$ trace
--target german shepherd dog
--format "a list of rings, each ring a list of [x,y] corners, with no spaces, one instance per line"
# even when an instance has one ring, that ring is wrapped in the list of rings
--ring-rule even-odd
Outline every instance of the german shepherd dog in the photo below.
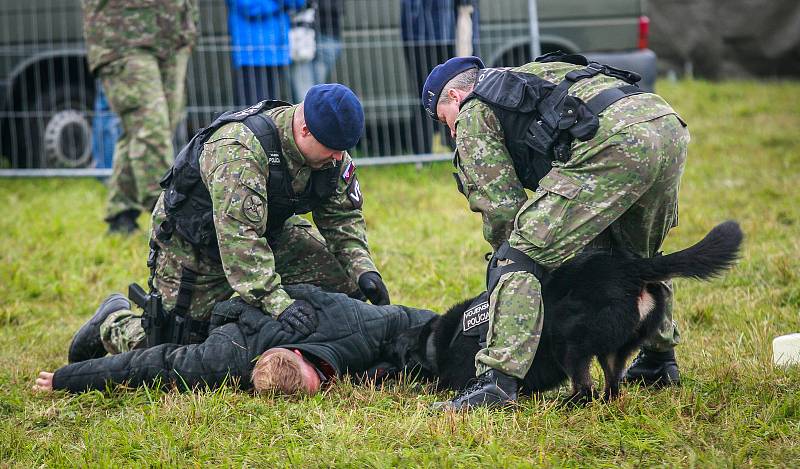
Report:
[[[551,271],[542,282],[545,315],[541,339],[531,367],[522,384],[522,391],[528,394],[553,389],[570,378],[573,392],[566,401],[573,404],[585,403],[597,396],[590,373],[590,365],[593,358],[598,358],[605,377],[604,399],[616,399],[620,392],[620,382],[628,359],[644,340],[655,332],[664,319],[667,296],[666,286],[660,282],[679,277],[709,279],[718,275],[733,265],[737,259],[743,235],[737,222],[727,221],[715,227],[698,243],[686,249],[667,255],[643,258],[627,253],[588,250]],[[419,346],[427,350],[427,360],[438,380],[438,389],[462,390],[475,376],[474,356],[480,348],[478,336],[466,334],[465,312],[471,314],[476,310],[474,298],[453,306],[446,314],[431,321],[429,331],[421,333]],[[488,313],[488,304],[482,309]]]

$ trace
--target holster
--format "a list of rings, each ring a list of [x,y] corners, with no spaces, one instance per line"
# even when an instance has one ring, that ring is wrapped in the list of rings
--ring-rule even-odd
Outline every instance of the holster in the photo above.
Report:
[[[195,282],[196,274],[191,270],[184,268],[181,278],[176,306],[171,312],[166,311],[163,306],[161,295],[153,288],[150,293],[146,294],[142,287],[135,283],[129,285],[129,298],[136,304],[143,309],[142,322],[147,347],[152,347],[163,343],[186,344],[202,343],[208,336],[209,322],[191,318],[188,313]]]
[[[136,282],[129,285],[128,297],[138,306],[143,309],[142,322],[142,326],[145,332],[146,345],[148,348],[163,343],[171,342],[172,336],[171,318],[163,308],[161,295],[156,291],[147,294]]]

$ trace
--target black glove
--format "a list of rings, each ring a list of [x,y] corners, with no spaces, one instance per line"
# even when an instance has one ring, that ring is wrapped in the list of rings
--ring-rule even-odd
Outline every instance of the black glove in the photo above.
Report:
[[[360,275],[358,279],[358,285],[360,289],[373,305],[386,305],[390,304],[390,300],[388,291],[380,275],[376,272],[372,271],[368,271]]]
[[[303,300],[296,300],[291,304],[278,316],[277,320],[286,328],[290,328],[306,337],[311,334],[316,330],[318,323],[318,318],[316,309],[309,303]]]
[[[219,302],[214,305],[211,316],[209,320],[209,332],[219,326],[236,321],[243,312],[250,309],[260,312],[262,311],[260,309],[245,302],[242,298],[237,296],[228,300]]]

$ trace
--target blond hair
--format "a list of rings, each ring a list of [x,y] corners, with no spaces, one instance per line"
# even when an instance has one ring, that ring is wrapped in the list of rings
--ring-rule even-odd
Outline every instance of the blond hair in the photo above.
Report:
[[[305,385],[300,364],[301,358],[290,350],[281,348],[276,348],[263,354],[256,363],[251,376],[256,393],[275,392],[286,394],[294,394],[305,391]]]

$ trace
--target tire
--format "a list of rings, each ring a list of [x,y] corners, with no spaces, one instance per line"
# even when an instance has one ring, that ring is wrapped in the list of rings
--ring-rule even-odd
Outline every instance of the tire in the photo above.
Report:
[[[40,92],[26,105],[21,108],[24,117],[17,118],[12,129],[14,136],[10,139],[12,167],[21,168],[79,168],[88,166],[92,164],[90,115],[94,98],[94,86],[83,87],[76,83],[57,83],[48,89]]]
[[[44,157],[48,167],[67,168],[81,168],[89,166],[92,161],[92,132],[86,114],[71,109],[57,112],[45,123],[43,142]]]

